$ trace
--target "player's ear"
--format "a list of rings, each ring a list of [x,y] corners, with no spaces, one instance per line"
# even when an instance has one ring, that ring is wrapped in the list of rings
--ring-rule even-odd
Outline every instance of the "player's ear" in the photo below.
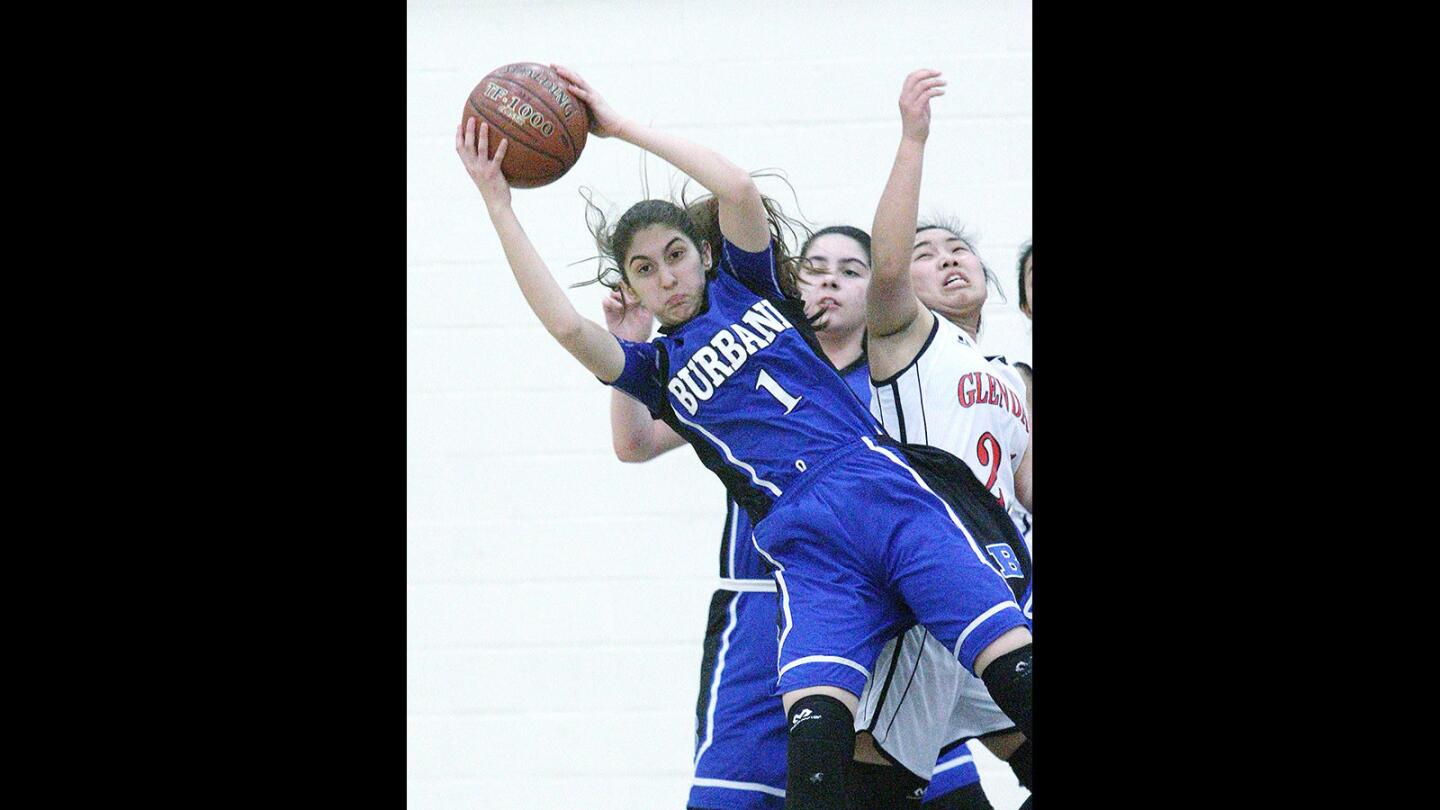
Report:
[[[701,252],[704,269],[709,270],[712,264],[711,250],[709,241],[703,241],[701,247]]]

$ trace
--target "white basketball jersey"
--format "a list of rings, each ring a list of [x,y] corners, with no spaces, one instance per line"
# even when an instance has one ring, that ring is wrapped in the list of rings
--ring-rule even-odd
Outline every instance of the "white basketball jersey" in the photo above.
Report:
[[[871,382],[871,409],[890,436],[902,442],[931,445],[947,451],[964,461],[974,474],[1008,509],[1015,502],[1014,474],[1028,445],[1030,430],[1023,379],[1015,369],[1000,361],[988,361],[967,333],[935,313],[935,328],[911,364],[887,380]]]

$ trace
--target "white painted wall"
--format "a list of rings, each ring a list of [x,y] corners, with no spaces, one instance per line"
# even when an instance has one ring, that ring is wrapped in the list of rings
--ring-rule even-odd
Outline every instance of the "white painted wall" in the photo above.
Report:
[[[935,103],[920,210],[952,213],[978,231],[977,248],[1001,280],[1008,303],[992,290],[982,342],[989,352],[1030,360],[1029,322],[1018,313],[1014,266],[1019,244],[1031,235],[1031,32],[1029,3],[815,0],[412,2],[407,11],[407,782],[411,810],[575,807],[677,810],[688,794],[700,647],[723,517],[723,490],[685,449],[645,465],[621,465],[609,450],[608,392],[546,336],[519,296],[477,192],[453,151],[453,133],[468,92],[490,69],[515,61],[562,62],[580,71],[621,112],[709,145],[746,168],[784,168],[813,227],[846,222],[868,229],[900,135],[896,101],[905,74],[919,66],[941,69],[951,84]],[[641,151],[623,142],[591,138],[577,167],[551,187],[515,191],[515,209],[561,282],[582,281],[594,265],[566,265],[594,254],[577,188],[589,185],[614,202],[616,214],[641,197]],[[996,810],[1017,807],[1024,795],[1005,766],[982,753],[976,756]],[[580,310],[600,320],[600,288],[571,292]],[[677,174],[666,163],[647,159],[651,189],[663,189]],[[763,189],[795,211],[785,188],[764,183]]]

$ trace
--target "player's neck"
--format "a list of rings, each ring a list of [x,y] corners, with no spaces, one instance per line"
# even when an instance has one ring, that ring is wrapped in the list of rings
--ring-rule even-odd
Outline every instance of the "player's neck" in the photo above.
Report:
[[[855,362],[860,356],[863,350],[863,329],[857,329],[851,332],[838,334],[825,331],[820,331],[815,333],[820,344],[827,357],[836,369],[843,369]]]
[[[972,314],[939,312],[947,320],[964,331],[974,340],[978,341],[978,332],[980,324],[980,315],[978,311]]]

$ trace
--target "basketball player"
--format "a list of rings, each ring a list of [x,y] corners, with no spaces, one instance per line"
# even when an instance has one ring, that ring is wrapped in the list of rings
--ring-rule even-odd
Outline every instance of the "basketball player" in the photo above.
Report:
[[[1028,622],[1016,601],[1018,590],[990,565],[981,546],[1004,536],[1009,518],[972,478],[954,474],[949,454],[896,446],[819,351],[799,298],[782,290],[777,261],[791,262],[774,235],[780,229],[748,173],[710,149],[621,117],[579,75],[555,65],[571,93],[589,105],[594,135],[620,138],[670,162],[716,196],[721,244],[700,240],[683,209],[662,200],[637,203],[611,228],[599,227],[603,251],[619,270],[625,295],[634,295],[661,322],[661,336],[647,344],[623,341],[577,313],[523,230],[510,203],[510,187],[500,169],[507,141],[488,156],[487,126],[469,118],[457,131],[456,148],[482,196],[521,292],[548,332],[598,379],[636,398],[691,444],[753,521],[751,542],[774,571],[780,605],[777,693],[788,717],[786,808],[843,808],[846,766],[854,749],[854,712],[875,656],[885,640],[910,623],[921,622],[976,676],[1023,731],[1030,731],[1033,647]]]
[[[916,225],[924,147],[929,134],[929,98],[924,88],[941,74],[925,69],[908,75],[901,93],[902,140],[874,222],[874,276],[867,304],[868,344],[873,390],[872,411],[899,440],[938,446],[963,459],[976,479],[1002,504],[1030,507],[1032,445],[1025,382],[1001,357],[995,364],[981,354],[976,343],[988,272],[964,235],[952,226]],[[1023,784],[1028,785],[1028,741],[970,673],[957,669],[943,646],[911,635],[883,651],[860,705],[859,720],[873,730],[875,747],[905,767],[931,780],[942,787],[948,763],[965,756],[963,741],[980,736],[1000,757],[1011,759]],[[1012,544],[991,546],[997,566],[1007,575],[1023,581],[1028,563]],[[1027,583],[1022,603],[1028,620],[1031,616],[1031,593]],[[897,699],[891,687],[899,681],[908,686]],[[944,746],[938,765],[933,752]]]
[[[732,499],[727,498],[727,515],[720,545],[720,586],[712,597],[703,652],[697,713],[694,775],[687,807],[711,810],[780,810],[785,794],[786,724],[774,694],[776,646],[776,584],[767,565],[747,539],[751,532],[749,517]],[[802,246],[798,278],[805,311],[824,353],[858,397],[867,403],[870,395],[868,367],[864,357],[865,290],[869,279],[869,234],[848,226],[833,226],[816,231]],[[645,462],[686,442],[663,422],[653,420],[643,404],[617,390],[611,396],[612,433],[617,457],[626,462]],[[607,328],[618,337],[638,343],[650,339],[653,316],[634,300],[625,301],[618,289],[603,303]],[[687,208],[699,222],[702,235],[709,231],[701,204]]]

